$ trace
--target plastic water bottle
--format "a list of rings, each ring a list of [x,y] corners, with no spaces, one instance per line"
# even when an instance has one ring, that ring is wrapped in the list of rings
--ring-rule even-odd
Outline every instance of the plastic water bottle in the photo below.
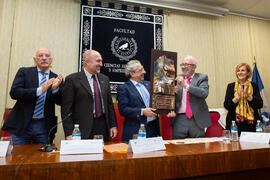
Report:
[[[144,124],[140,124],[140,128],[138,132],[138,139],[141,139],[146,138],[146,130]]]
[[[263,132],[263,127],[262,129],[261,121],[259,120],[257,120],[256,131],[256,132],[260,133]]]
[[[232,141],[238,141],[238,131],[237,126],[235,122],[236,121],[232,121],[231,130],[231,137]]]
[[[74,129],[72,135],[72,140],[81,140],[81,133],[79,128],[79,124],[75,124],[74,127]]]

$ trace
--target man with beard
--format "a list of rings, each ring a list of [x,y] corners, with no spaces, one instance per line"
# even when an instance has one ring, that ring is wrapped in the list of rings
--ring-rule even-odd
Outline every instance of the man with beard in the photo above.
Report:
[[[36,67],[23,67],[19,69],[16,75],[11,88],[10,93],[11,98],[17,101],[6,121],[4,124],[2,129],[11,133],[13,144],[30,144],[30,142],[37,144],[43,144],[52,143],[56,132],[56,128],[49,134],[48,135],[50,129],[57,124],[57,118],[55,115],[55,104],[61,104],[61,90],[62,76],[54,73],[50,70],[52,59],[51,52],[46,48],[41,48],[36,51],[34,59]]]

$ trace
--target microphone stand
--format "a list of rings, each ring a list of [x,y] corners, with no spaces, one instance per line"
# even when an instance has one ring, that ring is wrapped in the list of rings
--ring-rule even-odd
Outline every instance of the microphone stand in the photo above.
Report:
[[[73,114],[71,113],[69,113],[66,117],[62,119],[63,120],[59,122],[49,130],[48,137],[48,144],[44,145],[40,148],[37,150],[44,152],[49,152],[56,151],[57,149],[57,148],[51,145],[50,141],[50,137],[51,131],[55,128],[61,123],[67,119]]]

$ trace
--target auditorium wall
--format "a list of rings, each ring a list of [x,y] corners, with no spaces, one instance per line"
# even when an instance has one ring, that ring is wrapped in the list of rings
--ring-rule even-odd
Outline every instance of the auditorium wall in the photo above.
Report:
[[[267,75],[270,57],[270,22],[235,16],[228,15],[224,17],[217,17],[179,11],[164,11],[164,31],[163,36],[164,50],[173,51],[178,52],[178,73],[182,72],[179,65],[182,58],[186,55],[192,55],[196,57],[198,61],[198,66],[197,71],[208,74],[209,78],[210,93],[207,99],[210,108],[214,108],[223,107],[223,102],[227,84],[235,80],[234,69],[237,64],[241,62],[245,62],[252,64],[254,55],[256,57],[258,68],[265,86],[266,92],[270,97],[270,76]],[[79,37],[80,11],[80,4],[74,0],[1,0],[0,5],[0,54],[1,59],[0,63],[1,67],[0,76],[1,85],[0,98],[0,117],[3,117],[4,108],[13,107],[15,101],[10,98],[9,93],[14,77],[19,67],[33,65],[33,57],[36,49],[40,47],[48,47],[52,52],[53,58],[52,70],[65,76],[69,74],[77,71],[78,63]],[[63,133],[62,126],[59,126],[56,142],[64,138]],[[57,114],[60,118],[60,108],[57,106]]]

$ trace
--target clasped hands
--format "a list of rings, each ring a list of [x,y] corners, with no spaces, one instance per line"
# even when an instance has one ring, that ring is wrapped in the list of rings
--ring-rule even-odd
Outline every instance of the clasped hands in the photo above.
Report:
[[[63,78],[61,74],[59,74],[56,78],[52,78],[46,81],[42,86],[42,92],[45,93],[48,89],[50,86],[51,86],[53,90],[56,90],[62,82],[63,80]]]
[[[252,101],[253,97],[253,96],[248,93],[248,90],[249,86],[247,82],[245,84],[241,85],[239,84],[237,95],[238,93],[238,95],[234,97],[232,101],[235,103],[237,103],[241,97],[243,91],[244,95],[244,99],[245,97],[248,101]]]

